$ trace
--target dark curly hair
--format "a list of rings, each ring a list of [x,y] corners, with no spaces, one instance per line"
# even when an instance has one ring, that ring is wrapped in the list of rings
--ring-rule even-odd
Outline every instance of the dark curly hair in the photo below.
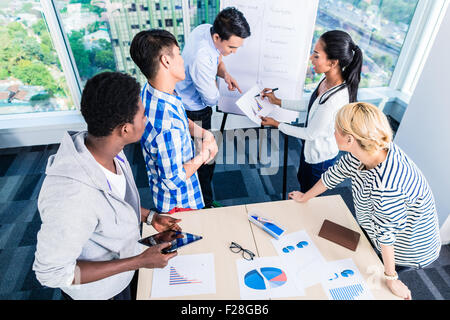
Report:
[[[95,137],[102,137],[109,136],[116,127],[128,123],[133,123],[133,120],[139,108],[138,104],[140,97],[140,85],[134,78],[126,74],[117,72],[104,72],[93,77],[86,82],[82,95],[81,102],[81,112],[87,124],[88,132]]]
[[[217,33],[222,40],[228,40],[233,35],[244,39],[251,36],[250,27],[247,21],[242,12],[237,9],[233,7],[227,7],[220,12],[216,17],[211,30],[211,35]]]

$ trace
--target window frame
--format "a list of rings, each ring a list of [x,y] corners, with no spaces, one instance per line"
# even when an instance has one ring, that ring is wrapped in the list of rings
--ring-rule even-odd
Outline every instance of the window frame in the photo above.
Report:
[[[42,0],[40,1],[44,15],[44,19],[46,23],[56,51],[58,56],[64,73],[66,77],[66,81],[76,109],[79,110],[79,104],[80,106],[82,88],[81,81],[73,54],[69,42],[67,35],[64,31],[61,17],[53,0]]]
[[[82,82],[79,75],[74,57],[58,11],[53,0],[40,0],[44,15],[54,46],[59,58],[76,110],[70,111],[56,111],[22,114],[0,115],[0,148],[23,146],[60,142],[60,136],[54,134],[54,130],[83,130],[86,126],[79,110],[82,90]],[[406,107],[414,90],[433,43],[449,4],[450,0],[419,0],[395,69],[389,85],[385,87],[360,89],[360,98],[375,103],[382,109],[387,102],[396,101]],[[189,0],[182,0],[185,38],[190,33],[190,23]],[[42,138],[42,143],[37,142],[35,137],[29,139],[25,136],[39,132],[38,136],[45,136],[45,131],[56,136]],[[19,135],[17,139],[10,138],[11,133]],[[307,99],[310,94],[304,94],[303,99]]]
[[[410,97],[414,91],[420,76],[444,17],[450,1],[448,0],[419,0],[417,7],[412,20],[403,46],[395,69],[389,85],[392,90],[398,91]]]

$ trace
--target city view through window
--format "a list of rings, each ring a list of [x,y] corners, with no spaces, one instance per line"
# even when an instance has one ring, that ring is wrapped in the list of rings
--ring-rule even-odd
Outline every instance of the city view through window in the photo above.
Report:
[[[115,70],[128,73],[136,77],[142,84],[145,79],[133,62],[129,53],[130,44],[135,34],[142,30],[154,28],[163,28],[174,34],[182,50],[185,40],[182,0],[77,0],[63,1],[59,0],[56,3],[75,58],[80,76],[83,82],[100,71]],[[191,29],[200,24],[213,22],[216,15],[219,11],[220,4],[219,0],[189,0],[189,14],[190,18],[189,25]]]
[[[315,29],[313,44],[320,36],[327,31],[336,29],[343,30],[349,33],[356,44],[364,51],[364,63],[360,88],[388,86],[391,79],[408,31],[409,27],[419,0],[320,0]],[[313,91],[322,75],[316,75],[310,67],[305,82],[305,91]]]
[[[62,70],[45,22],[42,16],[42,11],[39,0],[18,1],[2,0],[0,4],[0,116],[6,114],[42,112],[61,110],[70,110],[75,108],[71,99]]]
[[[183,15],[183,0],[54,0],[55,4],[70,45],[82,83],[99,72],[110,71],[119,71],[128,73],[136,77],[142,84],[145,80],[131,59],[129,53],[129,46],[134,35],[139,31],[151,28],[163,28],[173,33],[183,49],[185,38],[185,25]],[[39,112],[74,109],[62,70],[55,51],[42,14],[42,10],[38,0],[27,0],[17,1],[7,0],[0,2],[0,114]],[[364,52],[364,63],[361,87],[377,87],[388,86],[393,73],[417,5],[418,0],[320,0],[313,42],[316,42],[320,35],[329,30],[338,29],[347,31]],[[190,30],[202,23],[212,23],[220,7],[220,0],[188,0],[189,26]],[[314,89],[321,77],[308,68],[304,91],[309,92]]]

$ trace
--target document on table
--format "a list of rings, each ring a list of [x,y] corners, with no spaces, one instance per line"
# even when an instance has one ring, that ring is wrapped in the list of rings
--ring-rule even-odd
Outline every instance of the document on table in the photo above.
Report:
[[[326,263],[325,270],[323,274],[322,285],[329,299],[336,300],[373,300],[374,298],[362,276],[352,259],[346,259]]]
[[[261,258],[256,258],[250,261],[243,259],[236,260],[237,266],[241,299],[247,300],[260,299],[282,298],[304,296],[305,294],[303,289],[299,288],[295,285],[294,278],[280,257],[263,257]]]
[[[295,277],[296,283],[297,286],[306,288],[321,282],[326,261],[305,230],[295,232],[285,235],[278,240],[274,239],[271,240],[274,247],[279,255]]]
[[[254,85],[251,89],[246,92],[241,98],[236,101],[236,104],[243,113],[251,120],[256,124],[261,125],[261,121],[260,117],[271,117],[280,122],[292,122],[296,120],[298,116],[298,112],[293,111],[280,108],[280,107],[270,103],[267,99],[261,99],[261,97],[256,97],[262,90],[258,85]]]
[[[216,293],[215,269],[214,262],[214,255],[210,253],[208,254],[186,255],[177,256],[168,261],[168,265],[162,269],[153,269],[153,275],[151,297],[156,298],[182,296],[204,294],[212,294]]]

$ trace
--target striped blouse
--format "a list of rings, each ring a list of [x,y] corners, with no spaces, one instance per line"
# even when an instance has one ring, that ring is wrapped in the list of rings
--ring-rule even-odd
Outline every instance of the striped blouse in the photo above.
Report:
[[[365,170],[361,162],[349,153],[345,155],[332,167],[322,175],[322,181],[328,189],[334,188],[346,178],[351,178],[352,184],[352,192],[357,220],[360,225],[367,233],[374,246],[381,252],[381,245],[394,246],[395,258],[396,265],[407,266],[417,268],[425,267],[438,258],[441,246],[438,221],[433,194],[425,178],[419,169],[403,151],[393,143],[391,143],[386,160],[371,170]]]

